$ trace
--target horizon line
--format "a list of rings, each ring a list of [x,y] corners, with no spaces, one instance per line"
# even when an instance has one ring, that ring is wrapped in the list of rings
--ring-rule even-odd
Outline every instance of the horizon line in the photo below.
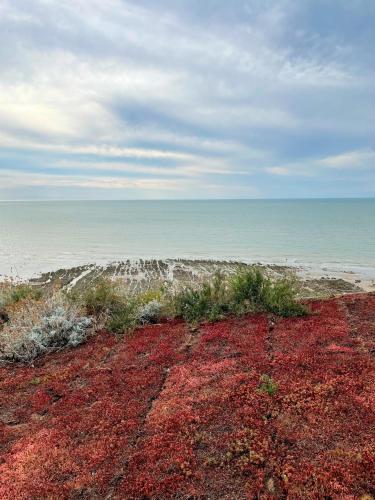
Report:
[[[184,202],[205,201],[209,202],[222,201],[290,201],[297,200],[295,201],[312,200],[350,200],[375,199],[375,195],[371,196],[337,196],[333,197],[328,196],[306,197],[296,197],[282,198],[278,197],[262,198],[166,198],[144,199],[140,198],[134,199],[126,199],[122,198],[114,199],[98,199],[94,198],[90,199],[83,199],[81,198],[73,199],[0,199],[0,203],[13,202],[36,202],[34,203],[43,202],[177,202],[179,201]]]

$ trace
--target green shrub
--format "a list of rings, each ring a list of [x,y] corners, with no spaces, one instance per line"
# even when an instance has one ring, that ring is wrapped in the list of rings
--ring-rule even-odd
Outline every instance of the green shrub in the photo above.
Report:
[[[156,301],[160,303],[164,300],[166,293],[167,289],[162,286],[158,288],[151,288],[145,291],[138,294],[137,295],[137,300],[139,303],[144,305],[149,303],[153,301]]]
[[[113,311],[119,308],[123,300],[119,288],[118,284],[108,279],[101,279],[92,287],[85,292],[83,296],[83,303],[89,315],[109,314]]]
[[[130,300],[129,301],[119,304],[113,309],[111,311],[106,324],[108,330],[114,333],[121,334],[127,331],[131,331],[138,325],[137,314],[137,305],[134,301]]]
[[[28,285],[17,285],[11,290],[10,295],[11,302],[14,303],[18,302],[27,298],[33,299],[34,300],[38,300],[42,297],[42,293],[41,289]]]
[[[36,300],[40,300],[43,294],[41,289],[27,284],[19,284],[7,283],[2,285],[2,287],[0,290],[0,309],[3,309],[10,305],[15,304],[23,300],[27,299]]]
[[[296,288],[293,280],[284,279],[274,282],[264,275],[259,268],[250,268],[238,273],[230,279],[226,279],[220,274],[215,275],[211,280],[203,282],[199,287],[186,287],[173,297],[175,315],[182,318],[191,323],[195,323],[205,320],[214,321],[222,318],[228,314],[234,314],[241,315],[245,313],[258,311],[269,312],[283,316],[299,316],[307,313],[306,307],[296,301]]]
[[[274,396],[277,392],[279,387],[278,383],[273,380],[273,378],[266,374],[263,374],[260,378],[259,392],[264,392],[271,396]]]
[[[307,315],[307,307],[297,301],[296,300],[296,286],[294,281],[289,279],[283,279],[276,282],[269,286],[265,295],[265,309],[268,311],[283,317],[300,316]]]
[[[299,316],[307,313],[306,307],[296,301],[297,292],[294,280],[285,278],[274,282],[263,274],[259,268],[252,268],[237,274],[230,280],[230,285],[232,296],[232,311],[240,314],[252,311],[263,311],[270,312],[282,316]]]
[[[157,299],[161,299],[163,292],[162,290],[149,290],[145,292],[136,294],[130,292],[119,285],[121,284],[106,279],[102,279],[84,293],[83,298],[83,303],[88,314],[93,315],[101,319],[102,324],[114,333],[121,333],[132,330],[138,326],[157,322],[161,318],[162,312],[162,303]],[[79,296],[75,295],[71,295],[71,299],[79,302]]]
[[[198,288],[186,287],[174,296],[174,307],[176,316],[180,316],[190,323],[196,323],[203,320],[215,321],[223,317],[226,313],[230,312],[230,308],[228,300],[228,296],[227,283],[222,275],[216,274],[211,281],[203,282]]]
[[[237,273],[230,281],[230,288],[232,296],[232,302],[234,311],[241,313],[263,309],[265,304],[265,298],[270,287],[270,280],[266,278],[259,268],[251,268]]]

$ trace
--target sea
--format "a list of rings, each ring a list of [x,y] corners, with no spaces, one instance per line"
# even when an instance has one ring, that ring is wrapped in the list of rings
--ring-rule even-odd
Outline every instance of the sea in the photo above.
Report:
[[[352,271],[375,278],[375,199],[312,199],[306,200],[223,200],[201,201],[0,201],[0,275],[27,278],[49,271],[92,263],[101,265],[117,261],[147,259],[209,259],[267,263]]]

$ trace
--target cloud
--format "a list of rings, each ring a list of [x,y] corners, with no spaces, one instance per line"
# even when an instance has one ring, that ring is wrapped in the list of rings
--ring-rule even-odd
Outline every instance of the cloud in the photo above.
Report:
[[[336,169],[349,168],[363,168],[372,167],[375,171],[375,150],[366,149],[364,150],[345,152],[337,155],[329,156],[324,158],[320,161],[321,165]]]
[[[54,187],[74,187],[104,189],[141,189],[162,191],[167,190],[179,190],[184,186],[174,179],[136,178],[132,179],[113,177],[78,176],[56,175],[43,175],[32,173],[15,174],[10,170],[0,172],[1,187],[33,186]]]
[[[291,181],[295,182],[304,178],[309,178],[315,185],[324,182],[326,187],[329,184],[341,190],[344,188],[350,193],[350,188],[355,185],[361,185],[364,192],[370,194],[374,193],[372,185],[375,181],[375,151],[370,149],[346,152],[321,158],[310,157],[301,162],[300,161],[267,167],[264,170],[269,174],[287,178]],[[337,177],[336,171],[342,171],[346,174]],[[363,170],[363,175],[357,175]]]
[[[0,134],[0,146],[6,148],[17,148],[21,150],[29,150],[44,151],[58,153],[65,153],[83,155],[91,155],[99,157],[128,158],[163,159],[187,160],[191,161],[194,157],[193,155],[171,151],[155,150],[143,148],[137,148],[113,146],[108,144],[84,144],[80,145],[70,144],[48,144],[19,139]]]
[[[138,175],[132,178],[121,177],[88,175],[54,174],[22,172],[22,173],[3,169],[0,173],[0,192],[4,199],[19,199],[19,193],[24,193],[27,189],[28,197],[23,196],[24,199],[33,199],[42,197],[49,200],[52,192],[57,199],[73,199],[78,192],[83,199],[91,199],[93,195],[98,199],[118,199],[117,192],[126,192],[129,199],[159,199],[163,198],[170,199],[181,198],[186,199],[219,198],[236,198],[261,197],[260,190],[251,185],[231,183],[207,182],[203,184],[194,178],[181,180],[177,178],[142,177]]]
[[[92,179],[93,184],[108,171],[125,190],[132,189],[135,174],[152,176],[156,179],[197,177],[211,194],[216,186],[227,186],[227,193],[236,193],[237,177],[241,176],[245,192],[273,195],[272,175],[298,179],[309,176],[319,177],[322,184],[311,187],[315,190],[324,189],[327,174],[340,176],[340,170],[355,167],[363,180],[372,167],[375,72],[371,57],[375,40],[373,28],[375,9],[371,0],[345,1],[249,0],[242,2],[183,0],[141,0],[135,3],[128,0],[76,0],[56,1],[0,0],[0,65],[5,68],[0,77],[0,170],[13,169],[15,182],[21,182],[17,172],[65,168]],[[194,195],[195,185],[186,184],[184,194]],[[181,194],[180,186],[172,184],[177,195]],[[121,189],[113,187],[119,197]]]
[[[166,190],[180,190],[181,188],[178,182],[173,180],[145,179],[123,179],[112,177],[99,177],[101,178],[92,177],[88,179],[82,178],[70,178],[54,176],[52,179],[36,178],[31,180],[29,185],[36,186],[61,187],[74,187],[102,189],[133,189],[165,191]]]
[[[97,162],[93,161],[89,162],[79,161],[62,160],[52,165],[48,164],[54,168],[84,170],[116,171],[120,172],[144,174],[150,174],[162,176],[166,175],[171,176],[193,177],[218,174],[223,175],[247,175],[246,171],[236,171],[229,168],[219,162],[217,163],[208,161],[204,164],[200,164],[188,163],[177,166],[168,167],[152,166],[145,166],[141,164],[131,163],[101,161]]]
[[[269,167],[265,169],[265,171],[271,174],[278,175],[282,175],[282,176],[291,174],[291,171],[286,167]]]

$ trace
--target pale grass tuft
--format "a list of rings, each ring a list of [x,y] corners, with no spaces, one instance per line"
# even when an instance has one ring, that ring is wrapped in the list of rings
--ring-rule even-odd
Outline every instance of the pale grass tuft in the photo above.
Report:
[[[93,319],[81,315],[78,307],[67,303],[60,294],[55,294],[44,300],[26,299],[12,305],[10,320],[0,331],[0,361],[19,361],[28,362],[40,355],[66,346],[75,346],[87,339]]]

